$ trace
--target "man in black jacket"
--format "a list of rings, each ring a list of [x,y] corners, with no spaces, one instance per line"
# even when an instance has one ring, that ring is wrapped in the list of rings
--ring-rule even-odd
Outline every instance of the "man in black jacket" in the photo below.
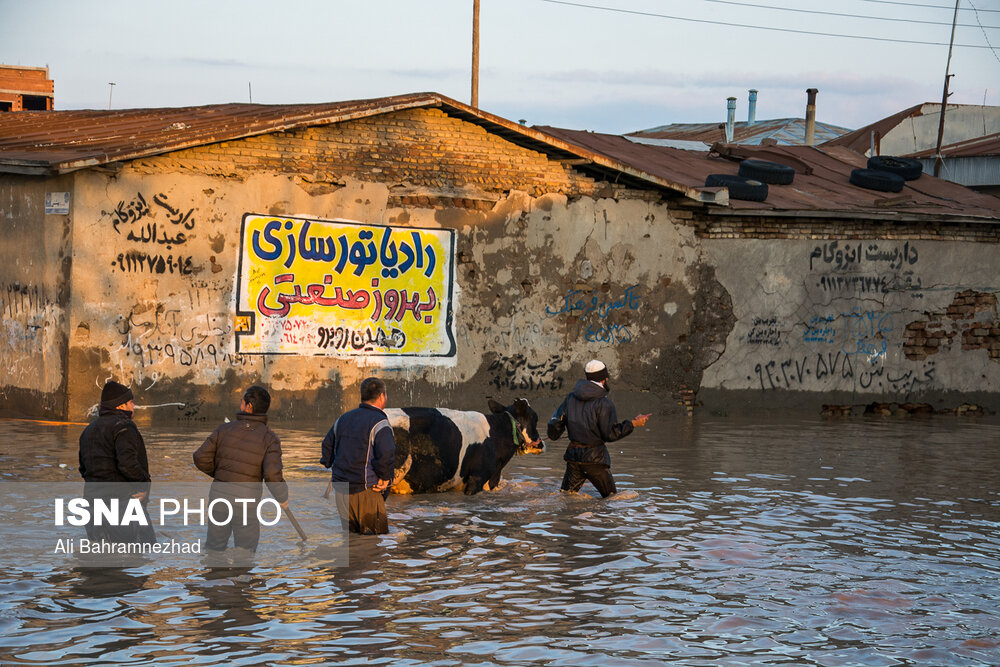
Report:
[[[336,493],[337,508],[344,526],[352,532],[364,534],[384,534],[388,532],[388,523],[384,500],[394,475],[395,446],[392,429],[384,410],[387,403],[386,385],[380,378],[370,377],[361,382],[361,403],[359,407],[342,415],[334,424],[322,442],[321,465],[332,469],[332,482],[348,485],[349,494]]]
[[[586,379],[578,381],[572,393],[568,395],[549,421],[547,430],[550,439],[556,440],[567,430],[570,442],[564,457],[566,469],[561,487],[563,491],[577,492],[588,479],[596,488],[603,498],[618,492],[610,471],[610,456],[605,443],[616,441],[632,433],[634,427],[643,427],[650,415],[637,415],[634,419],[618,422],[616,409],[609,396],[609,374],[605,365],[600,360],[592,360],[585,367]]]
[[[256,502],[248,503],[236,502],[249,498],[259,502],[263,492],[261,481],[266,482],[270,493],[283,509],[288,509],[288,489],[283,477],[282,449],[279,438],[267,425],[267,413],[271,401],[269,393],[261,386],[252,386],[244,393],[236,420],[219,426],[193,454],[195,467],[214,478],[209,500],[221,498],[227,501],[234,510],[228,522],[222,521],[229,515],[221,509],[215,510],[215,518],[221,525],[208,521],[206,550],[217,552],[226,550],[231,533],[235,547],[256,551],[260,534]]]
[[[145,512],[151,481],[146,450],[143,439],[132,417],[135,408],[134,395],[130,388],[115,381],[108,381],[102,389],[98,418],[85,428],[79,439],[79,470],[85,481],[84,495],[88,498],[118,499],[121,506],[133,497],[141,501]],[[155,542],[155,534],[146,512],[147,526],[104,526],[86,525],[88,538],[95,541],[102,540],[117,542]]]

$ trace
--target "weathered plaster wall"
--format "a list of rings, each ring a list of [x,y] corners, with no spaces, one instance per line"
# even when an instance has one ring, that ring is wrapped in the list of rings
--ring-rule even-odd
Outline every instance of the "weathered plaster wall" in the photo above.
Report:
[[[894,237],[889,238],[813,240],[706,239],[703,246],[723,286],[732,296],[736,322],[727,339],[725,354],[705,371],[702,388],[715,404],[720,401],[711,391],[747,392],[750,404],[782,406],[797,402],[815,403],[818,396],[826,403],[931,402],[939,409],[948,407],[946,395],[987,396],[995,409],[1000,386],[1000,330],[995,299],[1000,287],[997,244]]]
[[[131,164],[116,174],[85,172],[78,175],[70,333],[74,363],[70,384],[70,414],[80,417],[96,402],[96,389],[108,376],[125,380],[164,419],[203,420],[233,410],[243,387],[263,381],[276,394],[273,410],[287,417],[317,418],[355,403],[359,380],[376,371],[392,381],[396,403],[482,408],[488,395],[506,399],[521,395],[553,403],[568,390],[589,358],[599,356],[629,379],[618,386],[640,392],[655,390],[668,402],[683,382],[671,359],[686,338],[703,278],[693,228],[677,225],[655,195],[598,184],[551,160],[435,111],[397,113],[381,122],[367,120],[191,150]],[[249,212],[426,228],[456,229],[455,316],[456,355],[445,359],[370,359],[311,356],[239,355],[234,352],[234,297],[242,215]],[[357,147],[380,143],[374,157]],[[598,190],[618,198],[597,198]]]
[[[950,394],[1000,396],[1000,330],[997,323],[997,226],[826,220],[754,219],[709,215],[662,200],[657,194],[596,182],[563,165],[435,110],[420,110],[193,149],[127,164],[117,172],[86,170],[61,179],[8,178],[0,188],[5,233],[0,280],[26,299],[4,301],[4,367],[5,410],[14,390],[27,399],[43,397],[48,411],[80,420],[97,401],[100,385],[110,377],[129,383],[156,421],[211,421],[234,410],[244,387],[260,381],[274,392],[273,412],[283,419],[322,420],[356,403],[359,381],[374,372],[389,380],[393,404],[483,409],[487,398],[529,397],[544,418],[571,387],[588,359],[599,356],[610,366],[620,411],[682,410],[702,402],[707,410],[747,405],[781,407],[874,399],[903,401]],[[454,230],[454,355],[439,358],[238,354],[236,299],[241,257],[241,221],[246,213],[355,221],[398,228]],[[49,190],[73,190],[70,216],[44,216],[38,209]]]
[[[262,381],[276,393],[275,409],[287,415],[315,416],[356,402],[356,387],[365,376],[378,371],[396,383],[395,399],[401,402],[481,408],[486,396],[555,395],[566,390],[590,356],[602,356],[613,370],[654,366],[686,331],[697,289],[690,267],[698,262],[693,230],[671,224],[666,207],[639,200],[599,200],[552,194],[536,198],[514,190],[487,212],[457,208],[390,207],[386,186],[349,180],[333,193],[313,195],[279,175],[251,177],[241,183],[189,175],[147,176],[124,171],[115,178],[92,174],[81,178],[79,206],[86,212],[78,216],[71,313],[75,366],[71,412],[79,416],[94,403],[95,386],[111,375],[139,387],[146,403],[166,405],[159,413],[190,420],[213,414],[220,403],[232,406],[247,383]],[[241,214],[250,210],[418,227],[446,226],[458,231],[455,324],[457,354],[445,361],[234,355],[233,296]],[[139,201],[168,202],[179,211],[177,215],[154,203],[139,220],[123,222],[114,209]],[[650,377],[640,372],[640,387],[650,389]]]
[[[61,415],[65,410],[64,374],[66,362],[65,314],[69,260],[71,218],[67,215],[45,215],[45,192],[71,190],[71,180],[65,178],[47,179],[18,177],[0,177],[0,227],[3,231],[3,239],[0,243],[0,398],[5,412],[12,414],[32,414],[47,417]]]

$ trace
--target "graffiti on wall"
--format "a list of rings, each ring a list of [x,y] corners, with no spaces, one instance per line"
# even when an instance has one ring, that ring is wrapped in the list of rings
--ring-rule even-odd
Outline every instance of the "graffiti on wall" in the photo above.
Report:
[[[194,208],[177,207],[172,204],[165,193],[156,193],[148,200],[140,191],[132,199],[119,201],[111,211],[102,211],[104,216],[110,218],[114,231],[126,241],[138,245],[141,249],[134,248],[118,253],[111,263],[121,273],[157,275],[169,274],[190,275],[194,270],[191,255],[181,252],[180,248],[189,242],[189,234],[195,227]]]
[[[13,386],[53,392],[59,387],[65,359],[62,349],[60,333],[64,325],[64,310],[43,285],[19,282],[0,282],[0,359],[3,363],[0,369],[0,387]]]
[[[454,230],[380,226],[341,220],[333,221],[245,214],[242,227],[235,324],[237,353],[345,356],[396,356],[451,357],[456,349],[452,312],[454,251]]]
[[[551,318],[561,315],[578,318],[586,328],[582,336],[588,342],[594,342],[614,344],[633,342],[634,336],[627,322],[615,322],[616,314],[637,311],[641,304],[638,285],[632,285],[615,297],[600,297],[596,294],[587,295],[585,291],[576,289],[571,290],[562,296],[556,307],[546,307],[546,315]]]
[[[782,342],[782,325],[777,317],[772,316],[770,317],[753,317],[749,332],[740,340],[749,345],[758,345],[779,347]]]
[[[796,356],[777,358],[755,364],[754,374],[746,379],[758,381],[761,391],[779,390],[814,390],[818,387],[830,389],[838,386],[866,391],[888,391],[909,393],[934,382],[935,366],[933,361],[923,363],[918,367],[891,369],[882,364],[857,365],[855,357],[842,351],[829,352],[819,352]]]
[[[556,373],[564,358],[560,355],[556,355],[539,362],[530,360],[523,355],[518,354],[510,356],[503,355],[494,360],[487,369],[490,376],[488,384],[497,388],[522,391],[541,390],[548,390],[557,391],[563,388],[564,378]]]
[[[911,364],[887,364],[890,345],[897,348],[900,344],[892,339],[896,330],[893,312],[856,307],[851,310],[817,314],[800,324],[804,329],[801,340],[807,353],[788,353],[785,346],[753,361],[753,374],[746,378],[765,391],[777,389],[823,390],[837,387],[870,390],[912,391],[916,387],[932,382],[934,378],[933,364],[915,370]],[[777,318],[754,317],[755,330]],[[756,344],[748,336],[743,343]]]
[[[870,243],[843,243],[838,240],[813,247],[809,257],[809,271],[817,274],[818,280],[816,286],[825,293],[836,295],[871,295],[902,291],[917,292],[922,289],[922,280],[914,271],[920,257],[916,245],[906,241],[902,244]]]

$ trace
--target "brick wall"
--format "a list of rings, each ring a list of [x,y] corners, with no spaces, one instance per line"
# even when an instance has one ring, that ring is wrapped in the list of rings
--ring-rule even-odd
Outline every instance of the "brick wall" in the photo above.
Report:
[[[961,241],[995,243],[1000,242],[1000,224],[972,224],[964,223],[892,222],[865,220],[821,219],[778,217],[709,217],[686,211],[680,211],[673,214],[675,218],[695,228],[698,237],[712,239],[849,239],[865,240],[874,239]]]
[[[159,157],[133,161],[132,166],[141,173],[193,172],[238,178],[255,171],[301,175],[309,183],[339,184],[348,178],[431,191],[394,193],[389,205],[481,207],[484,203],[454,190],[467,185],[478,192],[502,194],[516,188],[535,196],[550,192],[561,192],[570,196],[596,194],[596,182],[538,152],[522,148],[475,125],[450,117],[438,109],[413,109],[320,127],[313,127],[187,149]]]
[[[926,319],[912,322],[905,328],[903,351],[907,359],[924,359],[950,347],[959,339],[963,350],[986,350],[991,361],[1000,361],[1000,321],[998,317],[997,296],[993,294],[967,290],[956,294],[952,302],[944,312],[926,313]]]

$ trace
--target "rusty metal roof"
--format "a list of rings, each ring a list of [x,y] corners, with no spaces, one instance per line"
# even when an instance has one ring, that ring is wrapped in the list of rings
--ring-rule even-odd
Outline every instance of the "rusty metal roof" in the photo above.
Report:
[[[848,183],[851,169],[866,167],[866,157],[844,147],[775,146],[763,147],[715,144],[711,152],[705,153],[634,143],[621,136],[540,126],[546,133],[591,152],[631,166],[638,173],[647,173],[695,190],[709,190],[702,187],[708,174],[738,174],[738,159],[753,158],[786,164],[796,169],[794,181],[791,185],[771,185],[765,203],[728,199],[728,206],[709,209],[715,213],[759,214],[773,216],[839,217],[890,220],[918,220],[946,216],[949,220],[960,217],[993,222],[1000,220],[1000,198],[978,193],[955,183],[925,175],[914,181],[909,181],[901,193],[882,193],[858,187]]]
[[[803,145],[805,138],[805,120],[797,118],[761,120],[749,125],[744,121],[734,123],[734,144],[759,145],[766,139],[772,139],[779,145]],[[626,136],[676,140],[702,141],[710,144],[724,140],[724,123],[708,123],[686,124],[680,123],[661,126],[630,133]],[[848,128],[817,122],[815,130],[815,139],[818,144],[833,139],[849,132]]]
[[[943,158],[972,157],[985,157],[1000,156],[1000,132],[959,142],[942,147],[941,151]],[[936,149],[932,148],[914,153],[907,156],[914,158],[931,158],[935,157]]]
[[[484,126],[490,131],[524,146],[564,159],[575,158],[574,154],[561,151],[538,132],[435,93],[417,93],[390,97],[320,104],[263,105],[238,103],[174,108],[24,112],[0,114],[0,172],[33,174],[64,173],[78,169],[162,154],[197,146],[304,127],[331,124],[411,108],[437,107],[450,115]]]
[[[196,146],[305,127],[335,123],[411,108],[436,108],[453,117],[482,126],[491,133],[565,163],[585,173],[627,186],[658,189],[668,196],[682,196],[701,203],[716,204],[715,212],[824,215],[829,214],[898,219],[907,216],[942,215],[1000,219],[1000,199],[978,194],[964,187],[926,176],[909,184],[901,195],[886,196],[850,185],[847,181],[851,168],[865,166],[864,156],[844,148],[727,146],[724,151],[790,164],[799,172],[793,185],[771,187],[767,202],[759,203],[729,200],[726,189],[702,187],[709,173],[737,173],[737,162],[708,153],[633,142],[623,136],[545,127],[526,127],[433,92],[390,97],[323,104],[268,105],[228,104],[178,108],[28,112],[0,113],[0,172],[47,175],[156,155]]]
[[[842,146],[863,154],[870,149],[872,132],[876,132],[876,137],[884,137],[890,131],[906,119],[912,116],[922,115],[923,103],[906,109],[868,125],[825,142],[823,146]]]
[[[631,166],[589,153],[533,128],[518,124],[436,93],[418,93],[391,97],[324,104],[269,105],[229,104],[177,108],[28,112],[0,114],[0,172],[43,175],[58,173],[161,154],[197,146],[304,127],[336,123],[405,109],[434,107],[453,117],[482,126],[488,131],[511,142],[573,165],[582,161],[614,173],[619,181],[683,194],[701,201],[715,199],[715,192],[706,193],[649,174],[636,172]]]

